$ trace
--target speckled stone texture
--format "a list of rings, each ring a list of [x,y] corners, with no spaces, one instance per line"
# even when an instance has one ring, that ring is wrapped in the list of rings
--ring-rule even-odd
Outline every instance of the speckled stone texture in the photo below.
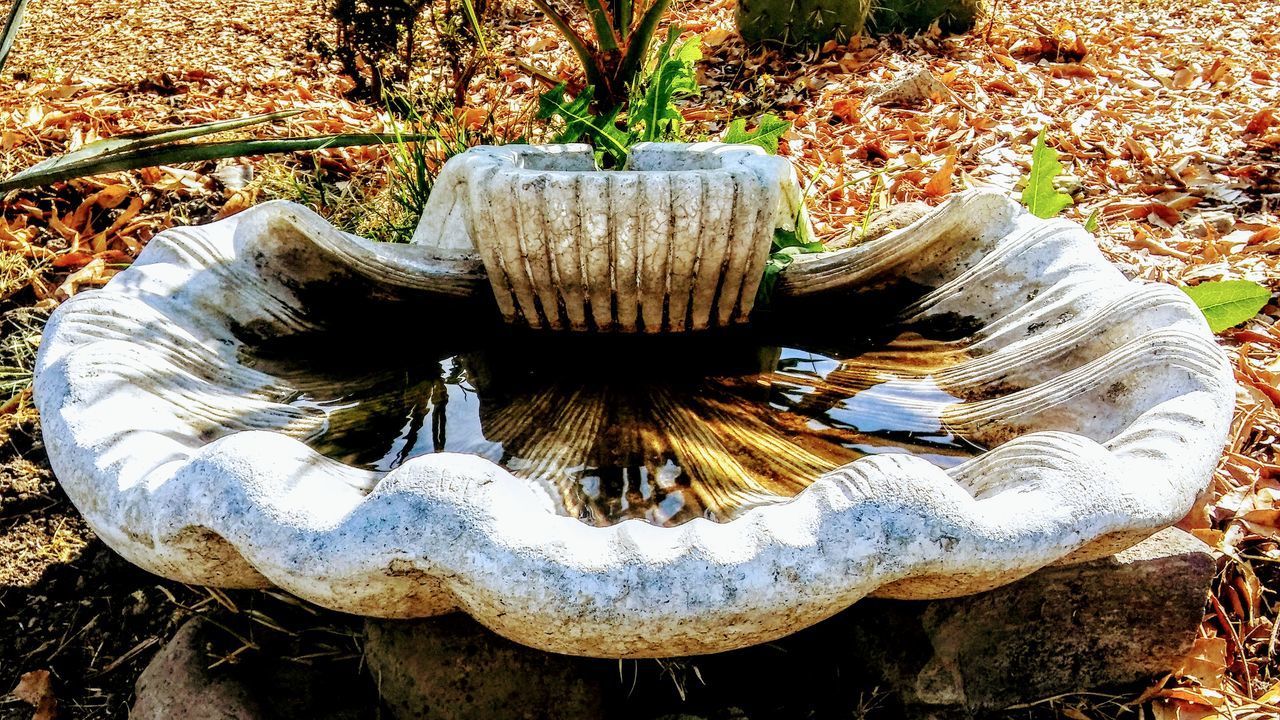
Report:
[[[669,674],[647,660],[622,666],[610,661],[565,658],[529,650],[499,638],[461,615],[417,621],[367,621],[365,653],[384,697],[398,719],[494,717],[494,701],[510,703],[512,717],[744,718],[862,717],[869,720],[1004,718],[1003,709],[1063,694],[1098,691],[1132,695],[1179,665],[1196,637],[1216,565],[1212,550],[1186,533],[1171,527],[1114,556],[1085,563],[1047,567],[1002,588],[966,597],[927,601],[864,600],[814,627],[763,647],[677,660]],[[854,710],[861,704],[874,709],[866,715]],[[591,698],[586,712],[581,698]]]
[[[465,255],[472,253],[482,258],[503,318],[555,329],[638,332],[698,330],[745,321],[752,308],[775,228],[793,229],[802,194],[789,161],[750,145],[643,143],[632,148],[625,170],[598,171],[590,145],[479,146],[450,159],[442,170],[417,229],[414,242]]]
[[[958,195],[908,227],[844,250],[795,261],[775,290],[779,311],[811,302],[840,334],[874,289],[909,292],[908,319],[972,327],[969,355],[934,378],[946,392],[974,400],[950,406],[946,422],[993,449],[948,471],[912,455],[874,454],[827,473],[791,500],[757,507],[724,524],[699,519],[668,529],[633,520],[598,529],[558,513],[543,494],[488,460],[453,453],[418,457],[385,474],[360,470],[321,456],[302,442],[325,416],[276,401],[280,380],[242,362],[245,349],[285,335],[364,332],[392,306],[414,308],[425,329],[443,328],[438,317],[466,318],[466,302],[491,302],[483,263],[440,244],[390,247],[342,234],[300,206],[273,202],[210,225],[166,231],[105,288],[72,297],[50,319],[38,357],[35,393],[52,466],[66,492],[104,542],[135,564],[177,581],[227,587],[279,587],[326,607],[376,617],[424,617],[461,609],[503,636],[547,651],[603,657],[657,657],[716,652],[769,641],[816,623],[866,596],[937,599],[989,590],[1064,559],[1087,560],[1112,554],[1179,520],[1207,485],[1228,429],[1235,394],[1230,369],[1195,305],[1173,287],[1128,281],[1100,255],[1090,235],[1073,222],[1037,219],[1000,194],[979,191]]]

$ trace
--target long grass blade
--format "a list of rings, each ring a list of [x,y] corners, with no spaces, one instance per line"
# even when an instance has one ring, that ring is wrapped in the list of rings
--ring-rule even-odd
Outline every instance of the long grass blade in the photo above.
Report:
[[[160,146],[112,153],[103,157],[95,157],[68,164],[46,167],[34,166],[0,182],[0,192],[37,187],[55,182],[101,174],[164,165],[260,155],[318,150],[332,148],[392,144],[398,142],[397,135],[385,133],[353,133],[302,138],[237,140]],[[415,142],[427,139],[424,135],[401,135],[399,142]]]
[[[23,172],[50,171],[61,167],[152,147],[271,122],[300,114],[303,110],[288,110],[229,120],[213,121],[184,127],[125,134],[93,142],[66,154],[42,161]]]
[[[24,16],[28,0],[14,0],[0,39],[0,71],[2,71],[10,51],[15,41]]]
[[[473,5],[472,0],[461,0],[463,8],[474,33],[479,47],[483,55],[489,57],[490,53],[485,40],[483,30],[477,14]]]

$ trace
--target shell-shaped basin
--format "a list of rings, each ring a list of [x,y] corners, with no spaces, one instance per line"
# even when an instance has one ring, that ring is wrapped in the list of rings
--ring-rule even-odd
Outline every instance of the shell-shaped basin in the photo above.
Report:
[[[1229,428],[1234,388],[1228,365],[1196,307],[1174,287],[1127,280],[1101,256],[1089,234],[1073,222],[1037,219],[997,192],[973,191],[954,196],[911,227],[845,250],[797,259],[781,277],[769,315],[753,316],[750,329],[694,345],[585,346],[579,334],[489,334],[505,310],[494,299],[488,261],[469,253],[470,243],[384,246],[341,233],[299,205],[272,202],[209,225],[165,231],[104,288],[70,298],[51,317],[38,358],[36,396],[52,467],[72,500],[109,547],[152,572],[183,582],[226,587],[279,587],[322,606],[373,617],[416,617],[461,610],[512,640],[556,652],[607,657],[675,656],[727,650],[778,638],[829,616],[865,596],[932,598],[976,592],[1015,580],[1045,565],[1108,555],[1180,519],[1207,485]]]

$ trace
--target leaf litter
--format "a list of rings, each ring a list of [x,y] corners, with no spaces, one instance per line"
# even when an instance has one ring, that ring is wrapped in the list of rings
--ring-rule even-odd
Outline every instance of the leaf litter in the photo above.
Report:
[[[1039,131],[1065,168],[1051,191],[1073,198],[1062,215],[1095,228],[1100,247],[1128,276],[1190,287],[1208,281],[1247,279],[1280,290],[1280,6],[1265,0],[1005,0],[967,36],[857,39],[795,60],[747,49],[733,30],[733,0],[687,0],[674,6],[671,19],[702,38],[701,95],[687,100],[682,113],[689,136],[719,137],[725,131],[790,122],[777,145],[813,183],[810,212],[817,242],[846,244],[884,208],[915,200],[935,204],[949,192],[983,184],[1022,193]],[[318,2],[290,0],[89,3],[85,0],[32,0],[0,85],[0,174],[7,176],[48,157],[123,133],[290,110],[303,111],[279,126],[255,131],[262,138],[397,129],[386,109],[347,99],[351,85],[325,47],[333,38]],[[1273,298],[1254,319],[1220,336],[1239,382],[1237,413],[1209,495],[1180,524],[1219,551],[1219,571],[1193,651],[1176,671],[1136,698],[1154,718],[1273,717],[1280,713],[1277,607],[1280,584],[1280,309]],[[279,165],[255,159],[150,168],[63,183],[0,197],[0,315],[31,307],[49,308],[83,289],[100,286],[130,262],[155,233],[175,225],[224,217],[279,193],[258,181]],[[546,77],[578,84],[573,58],[549,24],[527,7],[506,8],[493,43],[494,63],[474,85],[462,112],[468,123],[490,117],[498,138],[524,137]],[[33,496],[0,519],[0,597],[31,597],[59,567],[73,568],[100,547],[55,486],[42,480]],[[285,172],[324,177],[342,188],[380,183],[390,152],[373,147],[317,151],[288,160]],[[0,462],[46,469],[27,390],[0,398]],[[72,679],[109,663],[57,649],[56,639],[22,646],[17,667],[0,674],[54,669]],[[128,678],[114,686],[66,681],[70,701],[112,717],[129,694]],[[867,101],[912,68],[924,68],[948,92],[931,92],[908,104]],[[109,626],[111,613],[76,618],[52,605],[41,606],[72,641],[90,622]],[[135,675],[155,648],[148,645],[114,667],[107,677]],[[62,551],[39,556],[14,550],[49,543],[68,527],[75,538]],[[1085,700],[1054,700],[1067,717],[1100,717],[1096,706]],[[422,38],[423,82],[431,82],[432,39]],[[188,603],[191,591],[168,583],[156,586]],[[120,658],[146,639],[141,636],[116,648]]]

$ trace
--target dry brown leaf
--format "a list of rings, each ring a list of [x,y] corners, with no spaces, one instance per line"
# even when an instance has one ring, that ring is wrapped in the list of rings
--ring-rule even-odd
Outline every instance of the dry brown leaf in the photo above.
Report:
[[[929,180],[924,189],[925,194],[935,198],[944,196],[950,193],[952,188],[952,177],[955,171],[957,163],[957,154],[953,151],[948,153],[941,167]]]
[[[35,711],[32,720],[54,720],[58,715],[58,703],[52,689],[50,672],[46,670],[33,670],[22,675],[17,686],[12,690],[11,694],[18,699],[34,707]]]

